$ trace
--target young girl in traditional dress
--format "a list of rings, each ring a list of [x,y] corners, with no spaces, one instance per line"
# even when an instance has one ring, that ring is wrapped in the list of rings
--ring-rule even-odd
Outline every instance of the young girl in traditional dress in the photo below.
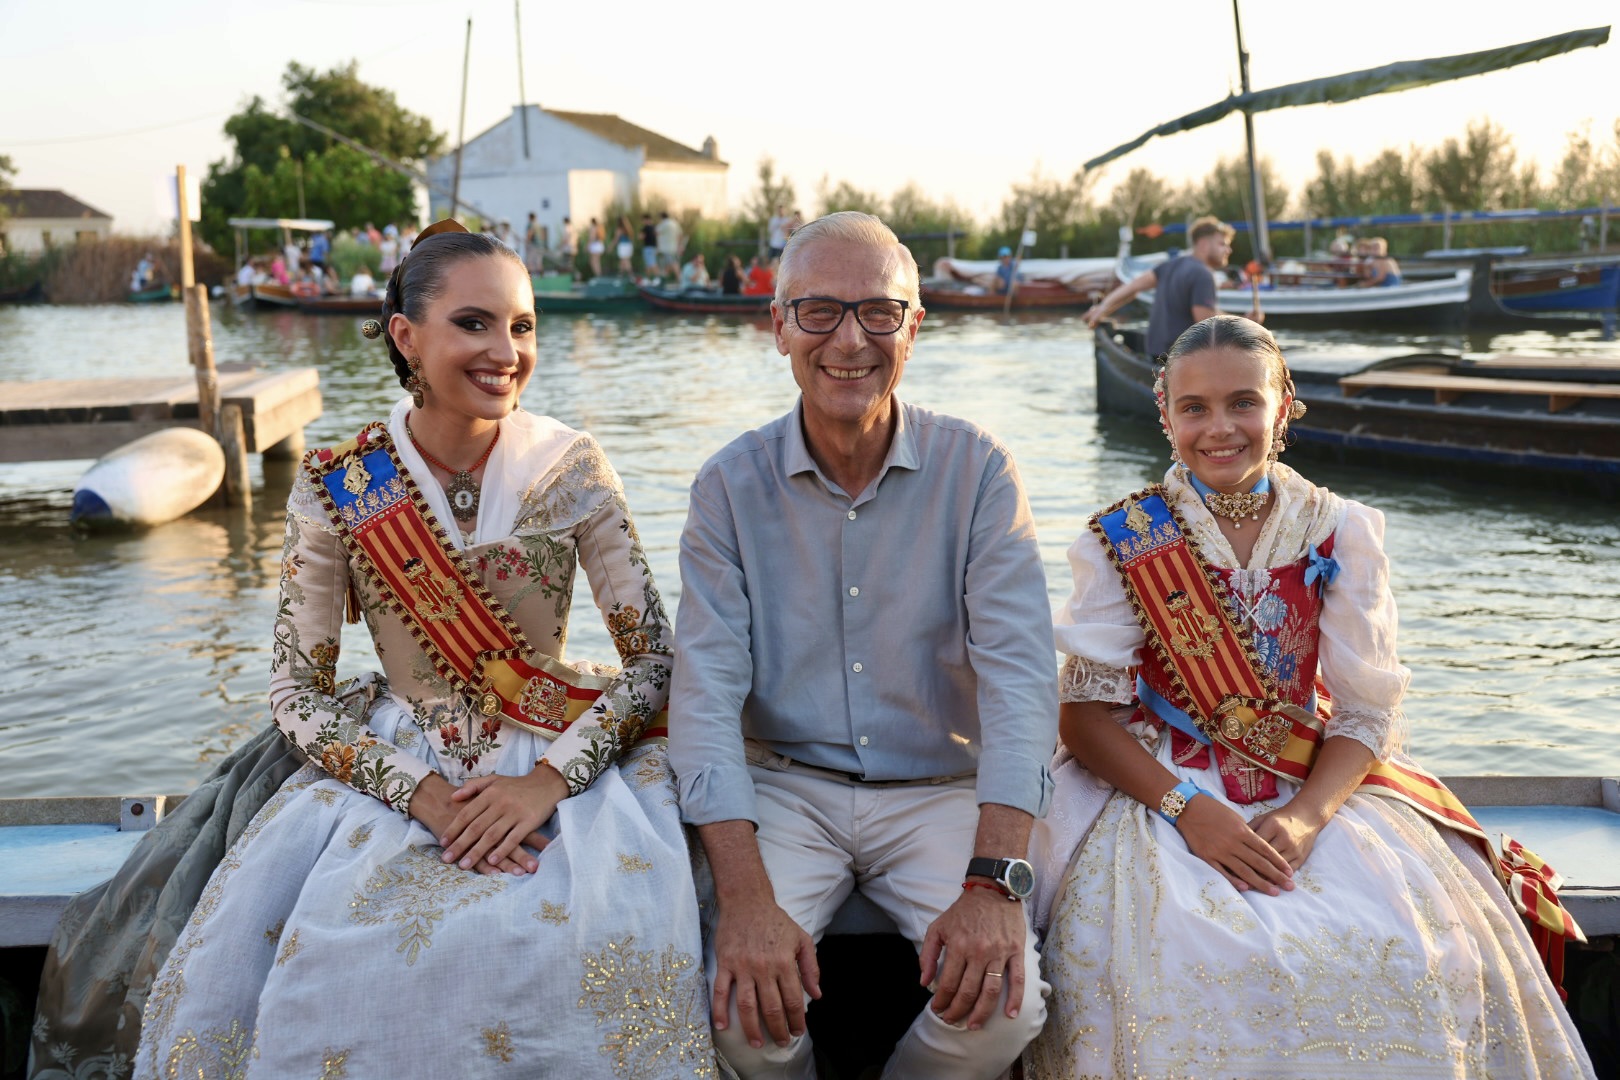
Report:
[[[384,309],[389,351],[409,397],[347,444],[309,456],[290,497],[270,695],[277,727],[311,759],[267,803],[218,866],[147,999],[135,1076],[339,1077],[546,1076],[702,1077],[714,1074],[695,892],[662,739],[655,738],[672,661],[669,627],[616,475],[593,438],[518,406],[537,359],[530,278],[515,252],[448,222],[424,232],[390,279]],[[582,563],[623,669],[571,668],[561,663],[576,569]],[[383,672],[334,685],[344,615],[365,620]]]
[[[1025,1055],[1031,1077],[1217,1078],[1591,1076],[1591,1065],[1522,924],[1484,858],[1466,810],[1401,753],[1408,672],[1396,659],[1396,621],[1379,512],[1317,487],[1275,459],[1297,406],[1286,364],[1269,332],[1249,320],[1219,315],[1191,327],[1172,347],[1161,380],[1161,416],[1175,462],[1163,482],[1099,513],[1069,551],[1075,591],[1057,618],[1056,641],[1065,656],[1055,803],[1043,830],[1047,849],[1037,923],[1047,926],[1041,973],[1053,985],[1047,1027]]]

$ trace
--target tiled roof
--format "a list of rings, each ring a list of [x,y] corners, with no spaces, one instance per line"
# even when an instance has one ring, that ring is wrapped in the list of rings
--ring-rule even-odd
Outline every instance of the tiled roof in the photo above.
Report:
[[[547,109],[548,114],[607,140],[626,147],[645,146],[646,160],[684,163],[725,165],[685,145],[629,122],[614,114],[601,114],[570,112]]]
[[[102,218],[111,220],[111,216],[86,204],[63,191],[52,189],[14,189],[0,195],[0,203],[4,203],[10,216],[17,219],[45,218],[52,219],[77,218]]]

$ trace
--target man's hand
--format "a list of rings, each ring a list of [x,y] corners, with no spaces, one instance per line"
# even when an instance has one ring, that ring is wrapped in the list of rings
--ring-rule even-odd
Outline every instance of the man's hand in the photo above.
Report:
[[[452,799],[458,812],[441,835],[445,862],[459,862],[463,869],[470,869],[483,860],[503,868],[515,864],[517,874],[536,872],[539,860],[524,847],[542,850],[549,841],[537,831],[551,816],[568,791],[567,783],[553,767],[542,763],[524,777],[489,775],[474,778],[454,792]]]
[[[1091,307],[1083,314],[1082,319],[1089,329],[1094,329],[1107,317],[1103,305],[1099,302]]]
[[[721,902],[715,932],[716,971],[711,1002],[714,1027],[723,1031],[729,1024],[731,993],[735,991],[739,1022],[751,1047],[763,1047],[762,1027],[780,1047],[806,1032],[804,994],[816,999],[821,996],[815,946],[810,936],[767,894],[742,902]]]
[[[965,1020],[969,1030],[981,1029],[1006,990],[1006,1016],[1016,1018],[1025,987],[1024,954],[1026,938],[1025,910],[1022,902],[1011,902],[996,889],[968,888],[928,929],[920,953],[922,985],[936,984],[930,1007],[945,1023],[960,1024]]]
[[[1295,803],[1291,802],[1285,806],[1259,815],[1250,822],[1250,827],[1297,871],[1310,856],[1316,839],[1326,823],[1327,819],[1295,809]]]
[[[1293,890],[1292,869],[1288,862],[1237,813],[1214,798],[1196,796],[1190,799],[1175,823],[1190,851],[1216,869],[1240,892],[1256,889],[1273,896],[1279,895],[1281,890]]]

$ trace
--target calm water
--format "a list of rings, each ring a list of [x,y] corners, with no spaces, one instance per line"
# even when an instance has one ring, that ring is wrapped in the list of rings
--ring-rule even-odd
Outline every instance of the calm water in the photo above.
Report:
[[[205,512],[150,531],[120,536],[80,537],[66,526],[72,488],[85,461],[0,466],[0,795],[183,792],[220,756],[268,721],[265,693],[288,470],[255,466],[254,510]],[[1386,512],[1404,661],[1413,668],[1413,750],[1444,773],[1620,774],[1620,752],[1609,713],[1620,683],[1620,506],[1504,489],[1463,486],[1439,476],[1306,465],[1309,475]],[[678,597],[676,550],[690,477],[707,456],[737,433],[788,410],[796,389],[764,323],[648,316],[542,318],[539,366],[523,404],[595,433],[619,469],[671,612]],[[1017,455],[1038,518],[1053,604],[1070,589],[1064,553],[1091,511],[1163,472],[1166,446],[1154,430],[1095,417],[1089,336],[1075,318],[928,317],[902,388],[912,402],[975,419],[999,434]],[[186,373],[183,312],[167,308],[0,308],[0,380]],[[320,368],[327,412],[308,432],[311,445],[343,439],[387,409],[399,394],[381,347],[358,336],[358,319],[236,313],[215,307],[215,347],[219,360]],[[1328,355],[1363,358],[1401,347],[1617,355],[1592,333],[1495,336],[1282,335],[1297,364]],[[581,577],[573,655],[612,657]],[[374,663],[362,635],[350,630],[339,675]]]

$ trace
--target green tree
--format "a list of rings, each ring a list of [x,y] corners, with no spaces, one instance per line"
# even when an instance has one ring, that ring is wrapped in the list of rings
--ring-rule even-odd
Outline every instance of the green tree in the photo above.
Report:
[[[758,185],[743,204],[742,217],[745,221],[757,224],[762,230],[780,206],[791,211],[796,201],[795,189],[791,180],[786,177],[777,178],[773,159],[767,156],[761,159],[757,169]]]
[[[1032,211],[1037,240],[1035,248],[1024,252],[1029,257],[1055,257],[1068,247],[1072,256],[1078,243],[1097,221],[1093,192],[1097,177],[1096,173],[1079,172],[1067,181],[1043,177],[1037,169],[1026,182],[1016,183],[1000,208],[984,241],[984,248],[993,249],[1003,245],[1016,248],[1021,233]]]
[[[1476,210],[1500,209],[1527,204],[1520,201],[1529,195],[1532,203],[1538,193],[1533,162],[1520,167],[1510,134],[1486,117],[1470,123],[1462,139],[1447,138],[1439,148],[1425,152],[1421,157],[1422,189],[1429,209]]]
[[[295,113],[358,141],[384,157],[413,164],[443,150],[444,138],[426,119],[401,108],[392,92],[361,81],[356,61],[321,73],[292,61],[282,76],[285,113],[255,95],[223,125],[234,146],[232,158],[213,163],[202,186],[203,219],[200,231],[206,240],[222,250],[230,246],[229,216],[295,216],[298,212],[298,171],[302,167],[305,213],[332,219],[339,228],[410,217],[414,210],[409,182],[386,165],[288,117]]]
[[[840,180],[835,187],[831,185],[828,177],[824,176],[817,186],[818,216],[841,211],[854,210],[881,217],[885,216],[884,200],[875,192],[863,191],[846,180]]]
[[[1182,215],[1178,194],[1171,185],[1145,168],[1134,168],[1114,187],[1105,204],[1109,221],[1129,226],[1178,220]]]
[[[5,197],[10,194],[12,189],[10,181],[15,175],[15,168],[9,155],[0,155],[0,226],[2,226],[9,215],[9,206]]]

